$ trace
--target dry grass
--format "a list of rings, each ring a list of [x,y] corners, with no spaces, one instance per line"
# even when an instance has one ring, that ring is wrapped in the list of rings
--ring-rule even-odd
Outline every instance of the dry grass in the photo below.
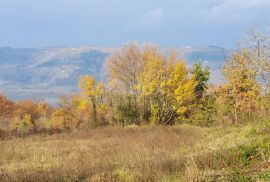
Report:
[[[248,128],[222,127],[214,128],[201,128],[184,125],[180,127],[145,127],[123,128],[106,128],[72,132],[53,135],[38,135],[21,138],[3,139],[0,143],[0,181],[189,181],[202,180],[209,181],[205,176],[206,172],[210,171],[220,166],[221,169],[227,165],[222,158],[219,159],[207,154],[221,151],[248,142],[246,135]]]
[[[199,129],[190,127],[188,128],[166,127],[147,127],[145,128],[107,128],[52,135],[31,136],[26,138],[17,138],[10,140],[0,141],[0,171],[1,169],[0,179],[14,181],[18,180],[33,181],[85,181],[103,179],[106,181],[155,181],[163,178],[180,175],[185,167],[185,156],[190,148],[202,139],[203,134]]]

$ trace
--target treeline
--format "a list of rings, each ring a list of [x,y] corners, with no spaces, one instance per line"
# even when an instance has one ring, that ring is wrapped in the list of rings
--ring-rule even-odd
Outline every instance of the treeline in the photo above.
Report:
[[[109,75],[108,83],[97,83],[93,77],[88,75],[81,77],[79,81],[80,93],[69,96],[60,97],[59,107],[54,108],[44,101],[34,102],[30,100],[15,102],[8,100],[5,96],[0,96],[0,120],[2,127],[16,131],[33,131],[70,129],[102,126],[125,125],[172,125],[186,123],[204,126],[208,126],[225,123],[239,123],[256,120],[260,118],[270,118],[270,61],[268,51],[268,37],[252,29],[244,46],[240,48],[227,58],[227,62],[224,66],[223,73],[227,82],[218,86],[209,84],[210,70],[200,63],[196,63],[190,68],[185,64],[184,60],[180,59],[175,51],[161,52],[157,47],[149,45],[141,46],[135,43],[131,43],[125,46],[118,52],[109,57],[107,66]]]

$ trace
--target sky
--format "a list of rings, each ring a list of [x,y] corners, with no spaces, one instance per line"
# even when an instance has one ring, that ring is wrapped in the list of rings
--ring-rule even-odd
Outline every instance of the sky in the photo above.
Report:
[[[22,48],[27,47],[46,47],[69,46],[91,45],[96,46],[119,46],[131,41],[138,41],[139,43],[150,42],[163,46],[220,46],[226,48],[234,48],[238,40],[245,31],[251,26],[255,25],[266,27],[270,22],[270,0],[0,0],[0,46],[18,47]]]

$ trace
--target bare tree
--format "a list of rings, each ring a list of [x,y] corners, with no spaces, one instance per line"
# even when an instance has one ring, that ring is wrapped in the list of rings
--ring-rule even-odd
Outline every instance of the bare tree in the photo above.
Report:
[[[247,32],[239,43],[240,49],[245,48],[249,49],[249,55],[247,55],[247,58],[250,64],[250,65],[255,71],[257,75],[257,78],[262,87],[263,90],[265,94],[269,92],[270,86],[270,35],[266,34],[261,31],[255,26],[252,26],[248,32]]]
[[[139,72],[140,73],[142,71],[143,63],[142,55],[140,46],[136,43],[129,43],[122,48],[121,51],[114,54],[108,58],[108,70],[110,78],[111,83],[114,83],[115,86],[119,88],[132,95],[136,93],[136,89],[135,86],[137,85]]]

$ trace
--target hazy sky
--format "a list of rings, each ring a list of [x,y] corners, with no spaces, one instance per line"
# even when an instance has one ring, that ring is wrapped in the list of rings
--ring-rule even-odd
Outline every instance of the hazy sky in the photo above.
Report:
[[[213,45],[227,47],[234,47],[236,42],[243,32],[254,23],[261,25],[267,25],[270,21],[270,0],[0,0],[0,46],[25,47],[69,46],[78,45],[93,45],[106,46],[121,45],[129,41],[136,40],[140,42],[148,41],[167,46]]]

